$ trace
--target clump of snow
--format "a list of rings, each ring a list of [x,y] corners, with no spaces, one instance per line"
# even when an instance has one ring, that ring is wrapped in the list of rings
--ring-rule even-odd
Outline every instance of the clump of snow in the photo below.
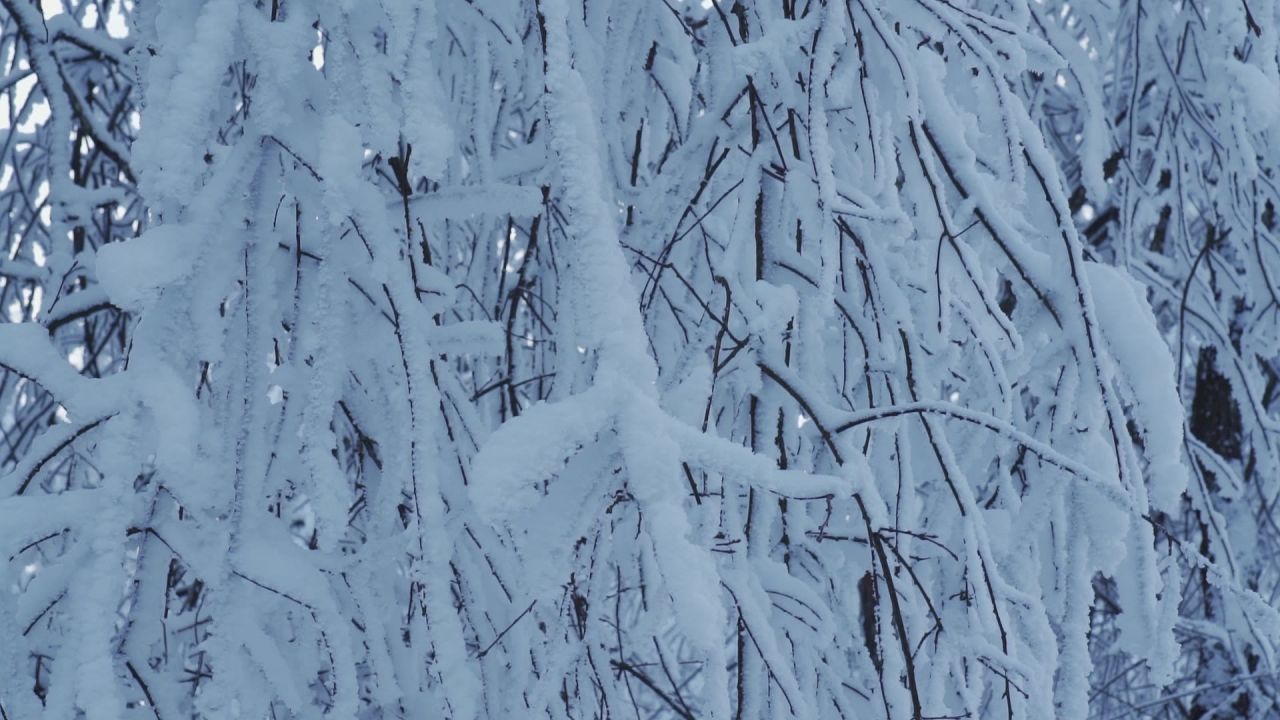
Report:
[[[178,223],[155,226],[138,237],[123,242],[104,245],[98,251],[96,261],[98,279],[112,302],[121,308],[134,311],[142,311],[155,301],[161,290],[185,278],[191,271],[199,251],[199,239],[194,229]]]
[[[1086,261],[1085,268],[1098,311],[1098,321],[1122,380],[1129,385],[1134,395],[1133,412],[1143,433],[1144,443],[1143,451],[1148,463],[1148,490],[1153,506],[1165,512],[1174,511],[1187,484],[1187,476],[1182,457],[1184,410],[1175,382],[1176,376],[1172,358],[1164,343],[1152,311],[1145,298],[1145,289],[1122,269]]]

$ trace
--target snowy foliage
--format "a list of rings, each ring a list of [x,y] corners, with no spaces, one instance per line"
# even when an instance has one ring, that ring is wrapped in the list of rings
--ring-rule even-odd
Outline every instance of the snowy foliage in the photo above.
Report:
[[[705,3],[550,0],[165,0],[0,0],[4,258],[0,258],[0,555],[0,713],[5,719],[228,718],[963,718],[1272,717],[1280,626],[1275,569],[1280,290],[1271,131],[1280,119],[1276,8],[1130,0],[849,0]]]
[[[1280,86],[1276,45],[1277,7],[1265,4],[1050,2],[1033,8],[1033,26],[1070,62],[1054,81],[1029,90],[1071,192],[1070,206],[1094,255],[1140,279],[1175,358],[1178,386],[1187,409],[1183,456],[1190,483],[1183,507],[1160,520],[1165,528],[1220,565],[1222,578],[1192,564],[1182,592],[1180,637],[1186,664],[1166,696],[1186,696],[1178,702],[1142,697],[1144,712],[1186,712],[1192,717],[1272,717],[1279,714],[1268,678],[1275,661],[1275,638],[1268,625],[1244,609],[1230,587],[1246,586],[1273,600],[1280,588],[1273,559],[1280,533],[1271,517],[1280,469],[1274,416],[1278,373],[1278,259],[1274,146]],[[1098,697],[1107,717],[1131,711],[1127,689],[1143,680],[1128,676],[1128,660],[1107,647],[1117,609],[1104,599],[1095,618],[1101,619],[1094,641],[1103,659],[1097,683],[1120,693]],[[1112,588],[1098,585],[1099,598],[1113,598]]]

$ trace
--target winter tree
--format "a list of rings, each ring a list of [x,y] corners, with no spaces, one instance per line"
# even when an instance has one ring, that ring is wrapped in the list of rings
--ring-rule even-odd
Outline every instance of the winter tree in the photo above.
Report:
[[[1256,2],[989,0],[610,2],[606,0],[168,0],[0,0],[0,229],[0,557],[0,718],[9,719],[521,718],[971,718],[1280,717],[1277,594],[1280,267],[1271,132],[1280,117],[1279,9]]]

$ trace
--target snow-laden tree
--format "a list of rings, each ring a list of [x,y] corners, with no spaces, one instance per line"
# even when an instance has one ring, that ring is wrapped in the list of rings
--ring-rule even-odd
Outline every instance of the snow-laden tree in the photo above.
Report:
[[[1273,146],[1280,75],[1277,69],[1277,8],[1265,3],[1124,3],[1074,2],[1033,5],[1033,25],[1070,63],[1061,73],[1024,84],[1039,108],[1036,114],[1072,190],[1070,206],[1095,254],[1142,280],[1177,361],[1178,385],[1187,407],[1184,455],[1190,478],[1185,508],[1163,519],[1164,528],[1220,564],[1233,586],[1246,585],[1273,602],[1280,587],[1274,557],[1280,534],[1272,517],[1280,468],[1276,417],[1280,253],[1274,208],[1280,203]],[[1280,713],[1270,678],[1275,664],[1275,636],[1248,613],[1203,567],[1188,576],[1179,612],[1186,620],[1179,632],[1187,668],[1161,698],[1134,689],[1146,680],[1129,659],[1109,651],[1110,621],[1102,620],[1095,642],[1108,659],[1094,681],[1108,717],[1137,705],[1160,717],[1270,717]],[[1104,601],[1099,618],[1113,616],[1119,607]],[[1099,597],[1106,601],[1113,591],[1100,585]]]
[[[50,688],[51,664],[71,665],[59,649],[65,646],[39,624],[81,579],[87,556],[71,544],[80,540],[60,531],[30,534],[28,511],[43,513],[26,501],[53,502],[50,529],[71,515],[90,516],[66,490],[97,485],[100,473],[89,455],[74,453],[83,436],[102,423],[84,415],[71,420],[53,385],[32,384],[37,375],[52,384],[51,371],[84,382],[116,373],[125,359],[128,331],[126,314],[109,302],[94,278],[94,252],[106,243],[136,235],[142,214],[127,151],[137,129],[132,61],[128,56],[126,9],[120,2],[72,1],[61,15],[46,17],[34,3],[4,0],[0,5],[0,207],[0,231],[4,252],[0,259],[0,311],[6,331],[31,332],[30,341],[6,334],[0,345],[7,361],[26,357],[0,373],[0,495],[0,535],[5,538],[3,588],[0,594],[0,672],[5,678],[0,695],[0,715],[11,719],[39,717]],[[114,632],[112,593],[102,595],[106,634]],[[112,540],[123,552],[128,541],[122,535]]]
[[[1236,457],[1184,420],[1207,376],[1241,394],[1269,387],[1270,334],[1224,342],[1249,316],[1267,260],[1243,257],[1249,222],[1209,220],[1255,203],[1268,171],[1238,167],[1265,149],[1265,129],[1241,118],[1217,54],[1198,77],[1201,95],[1178,89],[1153,63],[1196,7],[939,0],[673,3],[549,0],[72,2],[61,15],[28,0],[2,0],[10,102],[44,98],[47,120],[12,119],[5,130],[9,235],[0,344],[6,460],[0,480],[0,550],[8,560],[0,610],[0,711],[8,718],[933,718],[1079,718],[1095,709],[1173,712],[1161,689],[1227,680],[1226,671],[1268,674],[1280,632],[1264,558],[1234,559],[1225,525],[1271,497],[1264,485],[1245,492],[1243,473],[1268,474],[1269,395],[1251,402],[1251,436],[1234,430]],[[1154,253],[1144,232],[1180,193],[1197,207]],[[1187,103],[1176,139],[1159,141],[1160,103]],[[1242,42],[1231,15],[1214,13],[1212,45]],[[1150,166],[1192,154],[1163,188]],[[1209,226],[1223,249],[1202,253],[1194,229]],[[1117,662],[1142,675],[1108,691]],[[125,12],[131,31],[115,39],[111,19]],[[1119,142],[1125,108],[1136,129]]]

